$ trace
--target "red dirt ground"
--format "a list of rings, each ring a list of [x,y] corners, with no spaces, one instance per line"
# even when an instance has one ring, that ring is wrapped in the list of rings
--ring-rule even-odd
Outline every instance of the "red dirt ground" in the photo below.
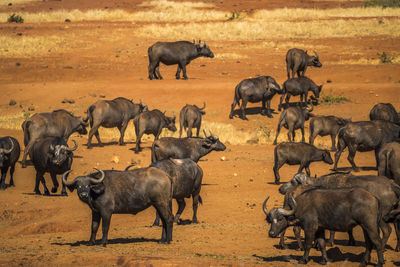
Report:
[[[18,163],[15,175],[16,186],[0,192],[0,266],[116,266],[202,266],[250,266],[259,264],[277,266],[295,265],[303,253],[293,249],[277,250],[278,239],[268,238],[268,226],[260,206],[267,195],[271,195],[270,206],[281,205],[282,198],[273,182],[273,145],[235,145],[228,144],[225,152],[213,152],[198,163],[204,170],[203,187],[201,193],[204,203],[198,210],[199,225],[174,225],[173,242],[169,245],[158,245],[161,229],[151,226],[155,210],[151,208],[135,216],[113,215],[107,248],[85,246],[90,234],[90,209],[79,200],[75,192],[66,197],[56,196],[46,197],[33,194],[35,172],[32,165],[23,170]],[[235,85],[242,79],[260,74],[274,76],[281,85],[286,78],[284,59],[286,49],[265,48],[245,49],[257,42],[208,42],[214,53],[233,53],[247,55],[242,59],[198,59],[188,66],[189,81],[174,80],[175,67],[159,66],[165,81],[147,81],[147,47],[156,41],[134,37],[131,31],[140,25],[128,23],[80,22],[79,23],[25,24],[20,25],[0,24],[1,33],[10,37],[20,33],[27,36],[44,35],[76,36],[71,39],[85,36],[85,40],[96,45],[95,49],[86,50],[81,48],[63,53],[50,53],[46,56],[30,58],[0,58],[0,111],[3,115],[20,113],[33,103],[36,113],[64,108],[80,115],[103,94],[109,99],[122,96],[136,100],[142,99],[149,107],[177,113],[186,103],[201,104],[207,102],[205,120],[233,124],[236,128],[251,131],[262,125],[275,130],[279,114],[270,119],[259,114],[248,115],[250,121],[243,121],[236,117],[232,121],[228,118]],[[376,36],[367,38],[325,39],[307,40],[306,44],[323,47],[317,51],[324,66],[320,69],[309,69],[307,73],[317,84],[324,83],[324,93],[343,94],[352,102],[333,105],[322,105],[315,107],[315,114],[332,114],[356,120],[366,120],[373,105],[380,102],[392,102],[396,109],[400,109],[400,68],[398,64],[364,65],[337,65],[325,63],[335,61],[339,55],[350,59],[353,52],[372,58],[378,51],[399,52],[400,39],[389,36]],[[137,156],[132,150],[134,140],[125,140],[129,143],[121,148],[113,143],[102,148],[86,149],[87,136],[72,135],[71,139],[77,140],[79,147],[75,155],[71,177],[90,172],[93,167],[104,169],[122,169],[134,159],[143,167],[150,163],[150,142],[144,142],[144,151]],[[233,1],[210,1],[222,9],[253,9],[271,7],[325,7],[357,5],[357,2],[309,1],[268,1],[267,5],[258,1]],[[51,8],[88,9],[105,7],[131,9],[133,4],[141,1],[45,1],[23,6],[15,5],[6,8],[17,11],[24,7],[26,11],[47,10]],[[357,227],[355,236],[358,243],[353,247],[345,246],[347,235],[337,233],[337,244],[327,254],[333,261],[330,265],[357,266],[364,250],[362,233]],[[393,251],[396,237],[392,233],[385,254],[387,266],[400,265],[400,254]],[[373,151],[356,154],[356,163],[363,167],[375,165]],[[312,175],[328,174],[331,166],[314,162],[311,166]],[[298,166],[284,166],[280,172],[282,181],[290,180]],[[0,136],[13,135],[23,144],[22,130],[0,129]],[[310,265],[319,265],[320,253],[312,249]],[[188,200],[182,219],[192,218],[191,200]],[[346,150],[340,159],[339,167],[349,167]],[[100,36],[122,36],[117,43]],[[61,104],[63,98],[74,98],[75,104]],[[293,234],[289,230],[287,242],[294,245]],[[113,154],[121,157],[118,164],[111,161]],[[289,39],[284,41],[303,44],[304,40]],[[8,106],[11,97],[18,102],[15,106]],[[272,107],[276,109],[279,96],[273,99]],[[362,171],[358,174],[375,174],[377,171]],[[371,261],[377,263],[375,251]],[[127,131],[134,131],[131,123]],[[259,103],[248,107],[259,107]],[[286,136],[286,129],[280,133]]]

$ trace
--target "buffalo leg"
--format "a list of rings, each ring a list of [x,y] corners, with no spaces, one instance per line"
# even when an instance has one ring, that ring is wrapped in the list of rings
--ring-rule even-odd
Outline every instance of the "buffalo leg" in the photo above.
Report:
[[[315,239],[315,230],[311,229],[304,229],[305,235],[305,249],[303,257],[299,260],[299,263],[302,264],[307,264],[307,263],[309,259],[309,254],[311,247],[312,249],[313,242]]]
[[[330,231],[330,236],[328,242],[327,241],[327,246],[332,247],[334,244],[335,231]]]
[[[183,79],[185,80],[189,79],[188,78],[186,74],[186,64],[185,63],[181,63],[180,66],[182,70],[183,74]]]
[[[295,140],[295,133],[294,124],[292,123],[288,123],[288,132],[287,134],[289,143],[290,142],[294,142]]]
[[[192,137],[192,131],[193,125],[193,121],[188,121],[187,132],[187,137]]]
[[[354,238],[352,229],[351,228],[348,232],[348,238],[349,236],[348,245],[351,246],[355,246],[355,240]]]
[[[304,124],[300,127],[302,136],[302,141],[300,141],[304,143],[305,141],[305,140],[304,125]]]
[[[101,126],[96,124],[90,129],[88,137],[87,148],[90,149],[92,148],[92,139],[93,135],[96,135],[97,140],[98,138],[99,144],[100,146],[101,144],[101,142],[99,140],[100,137],[97,138],[97,136],[99,136],[98,132],[98,128]]]
[[[163,78],[160,73],[159,68],[159,62],[156,66],[155,71],[156,75],[156,79],[158,79],[162,80]]]
[[[92,216],[91,233],[90,239],[89,241],[89,245],[95,245],[95,241],[97,232],[100,224],[101,217],[100,213],[96,212],[92,210]]]
[[[172,240],[173,218],[172,212],[168,206],[168,205],[164,204],[155,205],[157,211],[160,216],[163,226],[162,236],[160,242],[160,243],[164,243],[169,244]]]
[[[356,149],[353,145],[349,145],[348,148],[348,153],[349,153],[347,158],[351,165],[354,171],[358,172],[359,170],[359,169],[356,165],[354,161],[354,158],[356,153]]]
[[[311,175],[309,167],[309,164],[305,166],[307,176],[309,176],[310,178]]]
[[[364,227],[363,230],[366,243],[366,249],[365,256],[361,263],[361,266],[363,263],[367,264],[370,260],[370,256],[372,248],[375,247],[377,251],[378,261],[378,262],[376,266],[382,266],[384,262],[383,253],[382,241],[380,237],[379,238],[378,230],[376,226],[377,225],[366,225],[364,230]]]
[[[278,106],[278,111],[281,111],[282,105],[283,100],[285,96],[285,94],[284,92],[281,96],[279,105]]]
[[[285,121],[280,119],[278,123],[276,134],[275,141],[274,139],[273,145],[276,145],[277,144],[277,140],[282,126],[283,126],[284,122]]]
[[[291,95],[290,94],[286,94],[285,103],[286,108],[289,107],[289,102]]]
[[[240,107],[242,114],[242,119],[244,120],[248,120],[246,116],[245,111],[247,104],[247,100],[243,99],[242,98],[242,102]]]
[[[102,231],[103,235],[101,241],[101,245],[104,247],[106,247],[108,238],[108,234],[110,223],[111,218],[111,214],[103,214],[101,215],[102,221]]]
[[[265,116],[267,115],[267,111],[265,105],[266,105],[266,101],[263,97],[262,102],[261,111],[261,115]]]
[[[158,78],[155,74],[156,67],[160,63],[155,60],[152,61],[150,61],[148,68],[149,79],[152,80],[155,78],[157,79]]]
[[[274,166],[273,169],[275,177],[275,184],[279,184],[280,180],[279,169],[287,162],[285,161],[281,161],[275,160]]]
[[[6,189],[6,185],[5,182],[6,176],[8,169],[8,167],[3,167],[1,170],[1,176],[0,189],[2,189],[2,190]]]
[[[306,107],[308,102],[308,90],[304,95],[304,107]]]
[[[337,150],[335,154],[335,161],[333,169],[335,172],[337,169],[337,167],[341,154],[346,147],[346,145],[339,137],[338,141]]]
[[[31,141],[34,140],[31,136],[31,140],[27,145],[24,150],[24,152],[22,160],[22,168],[26,168],[26,159],[29,152],[34,142],[35,141]]]
[[[139,153],[141,151],[140,146],[141,139],[143,135],[143,133],[139,132],[140,133],[136,133],[136,146],[135,153]]]
[[[156,213],[156,217],[153,223],[153,226],[159,226],[160,217],[157,211]]]
[[[13,164],[10,169],[10,181],[9,186],[15,186],[14,183],[13,177],[15,169],[15,164]]]
[[[310,133],[309,140],[309,144],[314,145],[314,143],[315,139],[318,134],[318,132],[314,131],[311,129],[312,127],[310,126]]]
[[[176,79],[180,79],[180,75],[181,69],[180,65],[178,64],[176,75]]]
[[[326,249],[325,240],[325,231],[323,230],[318,230],[316,234],[316,239],[317,243],[319,246],[322,256],[322,260],[320,263],[324,265],[326,265],[328,261]]]
[[[376,170],[379,170],[379,150],[381,149],[376,149],[375,152],[376,166]]]
[[[332,151],[336,151],[335,142],[335,138],[336,138],[335,134],[330,135],[331,137],[331,142],[332,144],[331,149]]]
[[[233,115],[234,109],[235,108],[237,104],[240,104],[236,102],[236,96],[234,96],[234,99],[232,104],[231,105],[231,111],[229,115],[229,118],[232,119],[233,119]]]
[[[400,250],[400,222],[394,222],[394,226],[397,238],[397,244],[395,250],[397,252],[399,252]]]
[[[384,251],[385,249],[385,247],[392,230],[390,225],[382,220],[380,222],[380,228],[382,231],[382,245]]]
[[[199,126],[196,131],[196,136],[199,137],[200,127],[202,126]]]
[[[52,193],[56,193],[58,188],[59,184],[57,180],[56,173],[54,172],[50,172],[50,174],[53,184],[53,188],[51,190]]]
[[[178,199],[176,200],[178,204],[178,210],[174,218],[174,222],[178,222],[179,219],[182,213],[186,206],[185,200],[183,199]]]
[[[44,195],[50,195],[48,188],[47,188],[45,180],[43,176],[44,173],[42,172],[37,172],[36,175],[35,187],[34,191],[35,193],[40,195],[41,193],[39,189],[39,183],[41,182],[43,186],[44,190]]]
[[[126,129],[128,125],[128,122],[125,123],[125,121],[120,128],[119,126],[118,128],[120,132],[120,136],[119,145],[124,145],[124,136]]]
[[[286,244],[285,243],[285,238],[286,228],[281,234],[280,239],[279,246],[278,244],[278,249],[280,249],[284,250],[288,248]]]
[[[304,250],[304,247],[301,241],[301,227],[297,226],[294,226],[293,229],[294,234],[299,248],[300,250]]]
[[[271,105],[271,99],[267,99],[267,116],[270,118],[274,117],[272,116]]]
[[[193,202],[192,204],[193,212],[192,223],[199,223],[197,217],[197,212],[199,200],[200,196],[198,192],[197,194],[192,194],[192,198]]]
[[[295,63],[292,69],[292,78],[294,78],[297,71],[298,78],[299,76],[299,71],[298,71],[300,63],[295,64],[297,63]]]

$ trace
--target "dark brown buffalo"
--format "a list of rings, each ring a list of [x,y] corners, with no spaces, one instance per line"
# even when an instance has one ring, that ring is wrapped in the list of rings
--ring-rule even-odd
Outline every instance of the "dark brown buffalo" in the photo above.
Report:
[[[4,190],[6,187],[5,181],[8,170],[10,167],[10,181],[9,186],[15,186],[14,183],[13,176],[15,169],[15,165],[20,155],[20,147],[19,143],[14,137],[7,136],[0,138],[0,162],[1,174],[0,189]]]
[[[328,164],[334,164],[330,154],[328,150],[319,149],[312,145],[305,143],[283,142],[276,146],[274,150],[274,167],[273,167],[275,178],[275,183],[279,185],[280,179],[279,170],[284,164],[293,165],[300,165],[298,171],[301,172],[305,168],[308,176],[310,173],[309,165],[313,162],[322,161]]]
[[[312,105],[310,109],[306,107],[292,106],[294,107],[289,107],[282,112],[280,116],[277,128],[276,136],[273,144],[276,145],[277,141],[280,131],[281,127],[285,127],[288,131],[288,141],[293,141],[294,143],[295,137],[295,129],[301,129],[302,137],[302,142],[305,142],[304,133],[304,124],[309,118],[314,115],[310,113],[314,110]]]
[[[378,103],[371,109],[370,114],[370,120],[382,120],[389,121],[398,125],[400,125],[400,120],[399,113],[397,113],[395,109],[391,103]]]
[[[183,71],[183,77],[185,80],[188,79],[186,72],[186,66],[193,60],[199,57],[206,57],[213,58],[214,55],[208,46],[204,43],[198,42],[199,43],[184,41],[178,41],[176,42],[158,42],[149,47],[148,50],[149,63],[148,70],[150,80],[157,79],[163,79],[159,71],[159,63],[161,62],[167,65],[173,65],[178,64],[176,75],[176,79],[180,79],[180,72]]]
[[[390,142],[383,145],[378,155],[379,165],[378,171],[378,175],[383,176],[394,179],[394,181],[400,186],[400,143],[396,142]]]
[[[322,136],[330,135],[332,144],[331,149],[332,151],[336,151],[335,142],[336,137],[339,130],[352,120],[346,119],[334,116],[325,116],[319,115],[317,116],[313,116],[310,120],[310,132],[309,143],[314,145],[314,141],[317,135]]]
[[[89,241],[89,245],[95,245],[96,236],[101,220],[102,222],[102,234],[101,245],[106,246],[108,238],[108,233],[112,214],[136,214],[152,206],[156,209],[161,218],[163,225],[162,237],[159,243],[168,243],[172,240],[173,216],[169,207],[169,202],[171,198],[171,183],[170,179],[166,173],[156,168],[151,167],[149,168],[143,168],[126,171],[101,171],[84,176],[79,176],[72,181],[67,181],[68,171],[63,174],[62,180],[71,192],[76,188],[79,199],[90,207],[92,211],[92,215],[91,236]]]
[[[308,52],[297,48],[291,48],[293,49],[289,49],[286,55],[287,75],[288,79],[290,79],[290,71],[292,71],[292,79],[293,77],[294,79],[296,72],[298,77],[304,76],[307,68],[309,66],[313,66],[319,68],[323,66],[319,60],[319,56],[314,50],[314,56],[311,56],[306,53]]]
[[[337,170],[337,166],[342,152],[347,146],[349,151],[348,159],[354,171],[359,171],[354,161],[356,151],[362,152],[375,150],[376,164],[377,169],[379,165],[378,154],[382,146],[386,143],[399,140],[400,136],[400,126],[390,122],[381,120],[374,121],[365,121],[349,123],[338,131],[338,138],[337,151],[335,154],[335,159],[334,170]]]
[[[33,144],[37,139],[42,138],[48,136],[54,136],[61,137],[67,142],[69,137],[72,133],[77,132],[80,134],[87,134],[86,126],[88,126],[86,122],[80,116],[78,117],[73,115],[69,112],[65,110],[61,109],[62,110],[56,110],[52,112],[46,113],[37,113],[28,119],[23,122],[22,127],[24,134],[24,142],[25,148],[22,161],[22,168],[26,167],[26,158]]]
[[[253,103],[262,101],[261,114],[263,115],[267,115],[268,117],[272,117],[270,104],[273,96],[277,93],[282,93],[279,85],[272,76],[267,76],[259,76],[261,77],[242,80],[235,88],[235,93],[233,102],[231,106],[231,111],[229,117],[232,120],[233,116],[235,106],[240,104],[240,105],[242,119],[247,120],[245,110],[248,102]],[[264,106],[267,102],[267,108]],[[241,105],[239,100],[243,100],[242,101]]]
[[[147,111],[142,113],[135,117],[134,122],[136,137],[136,146],[135,153],[139,153],[141,151],[140,144],[143,134],[153,134],[157,141],[161,133],[163,128],[166,128],[171,131],[175,132],[176,130],[175,122],[176,116],[172,117],[167,116],[159,110],[155,109],[156,110]]]
[[[100,139],[98,130],[100,126],[107,128],[112,128],[117,127],[120,133],[119,145],[124,145],[124,134],[130,120],[132,119],[142,112],[147,110],[147,106],[141,102],[138,104],[133,103],[133,101],[122,97],[119,97],[112,100],[102,100],[98,101],[89,107],[87,111],[87,117],[85,120],[86,123],[89,119],[91,129],[90,129],[89,133],[87,146],[90,150],[91,146],[92,148],[91,141],[94,134],[100,146],[103,145]]]
[[[284,231],[288,226],[299,226],[304,230],[305,236],[305,253],[298,263],[305,264],[309,261],[309,253],[313,243],[316,239],[322,254],[322,264],[327,264],[328,261],[325,244],[325,230],[330,230],[343,232],[347,232],[359,224],[363,230],[365,239],[366,249],[365,253],[361,261],[360,266],[365,266],[369,263],[372,249],[375,245],[378,257],[378,262],[377,266],[382,266],[384,262],[383,255],[383,244],[379,234],[379,223],[382,217],[379,200],[371,193],[361,188],[322,189],[314,188],[304,192],[295,198],[291,197],[290,209],[280,208],[273,208],[269,213],[266,207],[266,203],[269,197],[264,201],[263,210],[266,215],[267,222],[271,224],[269,232],[269,237],[276,237]]]
[[[151,155],[153,163],[159,160],[171,158],[179,159],[183,159],[188,158],[192,160],[197,163],[200,158],[208,154],[213,150],[218,151],[224,151],[227,147],[219,140],[218,136],[213,135],[207,136],[204,131],[205,138],[181,138],[165,137],[153,142]]]
[[[52,193],[56,193],[59,185],[57,178],[57,174],[62,174],[71,169],[73,158],[73,151],[77,149],[77,145],[74,140],[75,146],[70,149],[64,139],[60,137],[46,137],[38,140],[33,144],[29,154],[36,171],[36,179],[34,191],[35,193],[40,195],[39,184],[41,182],[44,189],[44,195],[50,195],[50,194],[43,176],[46,172],[50,173],[53,184]],[[67,196],[67,194],[65,186],[63,183],[61,195]]]
[[[203,107],[200,108],[195,105],[190,105],[188,104],[183,107],[180,112],[180,127],[179,136],[181,139],[182,133],[182,129],[184,128],[187,133],[187,137],[192,137],[192,128],[196,128],[197,129],[196,134],[197,137],[199,137],[199,132],[201,127],[202,117],[205,113],[204,109],[205,109],[206,105],[204,101]]]

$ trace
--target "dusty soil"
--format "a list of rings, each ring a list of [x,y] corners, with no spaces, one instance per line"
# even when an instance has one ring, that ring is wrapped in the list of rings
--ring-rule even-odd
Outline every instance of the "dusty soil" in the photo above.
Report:
[[[86,246],[90,233],[90,209],[79,200],[75,192],[66,197],[56,195],[49,197],[33,195],[35,171],[32,165],[23,170],[18,163],[15,175],[16,186],[0,192],[0,266],[71,266],[149,265],[187,266],[252,265],[261,264],[277,266],[295,265],[303,252],[295,250],[293,235],[289,230],[287,241],[291,250],[277,250],[278,239],[268,238],[268,226],[260,206],[267,195],[271,196],[270,207],[282,204],[282,198],[273,182],[273,146],[256,144],[228,145],[225,152],[213,152],[198,163],[204,170],[203,188],[201,193],[204,203],[198,210],[200,224],[174,225],[173,242],[169,245],[158,245],[162,228],[150,227],[154,218],[154,208],[135,215],[113,215],[107,248]],[[248,115],[250,121],[243,121],[236,117],[232,120],[228,118],[235,85],[242,79],[259,75],[272,75],[281,84],[286,78],[284,59],[286,49],[256,47],[257,42],[208,42],[214,53],[234,53],[246,56],[238,59],[197,59],[188,66],[189,81],[174,80],[175,67],[160,66],[165,81],[147,81],[147,47],[157,40],[136,38],[132,32],[138,24],[122,23],[91,22],[87,23],[0,25],[1,33],[11,37],[19,33],[26,36],[47,35],[68,36],[69,40],[85,40],[90,46],[29,58],[0,58],[0,113],[4,115],[28,112],[26,107],[33,105],[37,113],[65,107],[80,116],[102,93],[109,99],[122,96],[136,100],[142,99],[149,107],[177,113],[186,103],[197,104],[207,103],[205,120],[232,124],[238,129],[250,131],[264,125],[275,130],[279,114],[275,112],[273,120],[256,113]],[[400,109],[400,68],[399,64],[363,65],[337,65],[328,63],[337,60],[338,55],[347,60],[357,53],[369,58],[382,51],[399,53],[400,39],[388,36],[365,38],[300,40],[292,39],[286,41],[291,43],[299,42],[304,48],[307,44],[319,47],[318,52],[324,65],[322,69],[308,69],[308,75],[319,84],[324,83],[324,92],[336,95],[342,92],[351,102],[332,105],[315,106],[315,114],[333,114],[357,120],[367,120],[370,108],[378,102],[391,102],[396,108]],[[128,139],[125,147],[116,146],[117,137],[104,147],[95,147],[91,150],[86,149],[87,136],[72,135],[71,139],[77,140],[79,147],[75,155],[71,177],[87,173],[94,167],[105,169],[122,169],[133,160],[143,167],[150,163],[150,141],[144,143],[144,151],[136,156],[131,149],[135,140]],[[346,246],[347,235],[338,233],[335,246],[329,249],[328,255],[335,265],[357,266],[364,250],[362,232],[356,228],[357,247]],[[33,10],[63,7],[88,9],[106,5],[123,8],[133,1],[43,1],[36,5],[25,5],[26,10]],[[400,253],[394,253],[395,237],[392,233],[385,254],[387,266],[400,264]],[[257,1],[218,1],[218,7],[231,10],[234,5],[245,5],[249,8],[266,8]],[[356,154],[356,163],[363,167],[372,167],[375,163],[372,151]],[[314,162],[311,166],[312,176],[329,173],[331,166]],[[283,182],[290,179],[297,170],[297,166],[284,166],[280,171]],[[21,130],[0,129],[0,136],[11,135],[17,138],[23,147],[23,135]],[[307,8],[311,3],[339,6],[346,2],[302,1]],[[319,265],[320,253],[312,249],[310,265]],[[191,219],[191,200],[188,200],[182,219]],[[345,169],[349,167],[346,151],[338,164]],[[295,1],[271,1],[271,5],[295,5]],[[61,104],[64,98],[75,99],[75,104]],[[375,174],[377,171],[363,170],[359,174]],[[8,106],[11,97],[18,102],[15,106]],[[115,154],[120,157],[119,163],[110,161]],[[276,109],[279,96],[273,99],[272,107]],[[253,112],[260,104],[249,105]],[[375,251],[371,261],[377,263]],[[51,183],[50,177],[46,175],[47,184]],[[319,137],[316,142],[328,141]],[[134,131],[131,124],[126,131]],[[285,129],[280,134],[287,135]],[[22,8],[16,5],[9,8]]]

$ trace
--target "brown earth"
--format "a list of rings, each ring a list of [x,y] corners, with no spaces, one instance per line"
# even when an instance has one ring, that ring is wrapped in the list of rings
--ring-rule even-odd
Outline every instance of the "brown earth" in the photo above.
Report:
[[[303,252],[294,250],[277,250],[278,239],[268,238],[268,226],[260,206],[267,195],[271,195],[270,206],[282,204],[282,198],[273,182],[273,146],[256,144],[228,145],[225,152],[213,152],[198,163],[205,170],[201,195],[205,204],[198,209],[199,225],[174,225],[173,242],[169,245],[158,245],[161,228],[151,226],[155,210],[151,208],[135,216],[113,215],[109,235],[109,244],[106,248],[86,245],[90,232],[90,209],[79,200],[75,192],[66,197],[56,196],[46,197],[33,194],[35,172],[32,165],[23,170],[18,163],[15,175],[16,186],[0,192],[0,266],[118,266],[195,266],[199,265],[216,266],[222,265],[247,266],[260,264],[276,266],[296,265]],[[205,120],[233,124],[238,130],[251,131],[263,125],[275,130],[279,114],[275,112],[273,120],[256,113],[248,115],[249,121],[228,118],[235,85],[242,79],[259,75],[272,75],[281,84],[286,78],[284,58],[287,49],[257,47],[257,42],[208,42],[214,53],[233,53],[246,56],[238,59],[197,59],[188,66],[189,81],[174,80],[175,67],[159,66],[165,81],[151,81],[147,79],[147,47],[157,40],[134,37],[133,31],[139,24],[102,22],[78,22],[80,23],[24,24],[20,25],[0,24],[1,35],[14,36],[19,33],[25,36],[48,35],[66,36],[72,41],[83,40],[88,44],[65,52],[54,52],[30,58],[0,58],[0,111],[2,115],[25,113],[31,104],[35,107],[35,113],[64,108],[80,115],[103,94],[109,99],[122,96],[136,100],[142,99],[149,107],[177,113],[187,103],[199,104],[207,103]],[[321,47],[318,52],[324,65],[322,69],[309,69],[307,73],[317,84],[324,83],[323,92],[336,95],[343,93],[351,102],[315,107],[315,114],[332,114],[356,120],[367,120],[370,108],[378,102],[391,102],[396,108],[400,109],[400,68],[398,64],[360,65],[329,64],[339,57],[346,60],[358,53],[369,59],[382,51],[399,53],[400,39],[389,36],[375,36],[362,38],[297,40],[293,39],[279,41]],[[116,145],[117,137],[103,148],[86,149],[87,136],[72,135],[71,139],[77,140],[79,146],[74,159],[72,176],[90,172],[93,167],[104,169],[124,169],[133,159],[143,167],[150,163],[150,140],[144,143],[144,151],[137,156],[132,150],[134,140],[127,139],[128,145],[121,147]],[[329,248],[328,255],[335,265],[357,266],[364,250],[362,232],[356,228],[357,247],[346,246],[347,235],[338,233],[335,248]],[[106,6],[124,8],[136,1],[48,1],[25,5],[25,10],[45,10],[51,8],[73,8],[88,9]],[[271,7],[324,5],[339,6],[347,2],[321,1],[277,1],[268,1]],[[261,1],[233,1],[211,1],[219,7],[230,10],[237,5],[238,9],[265,8]],[[400,254],[393,251],[396,237],[392,233],[385,254],[387,266],[400,265]],[[373,151],[356,154],[356,163],[363,167],[375,166]],[[327,174],[331,166],[314,162],[311,166],[312,175]],[[289,180],[297,170],[298,166],[284,166],[280,171],[283,182]],[[13,135],[23,144],[22,130],[0,129],[0,136]],[[318,265],[321,253],[312,249],[310,265]],[[192,218],[191,200],[188,200],[182,219]],[[346,151],[339,162],[339,167],[349,167]],[[289,230],[287,241],[294,249],[293,234]],[[75,104],[61,104],[64,98],[74,98]],[[118,164],[110,161],[115,154],[121,158]],[[11,97],[16,100],[17,106],[8,106]],[[273,99],[272,107],[277,108],[278,96]],[[363,170],[358,174],[374,174],[377,172]],[[330,140],[319,136],[317,143]],[[376,253],[372,254],[372,262],[377,263]],[[127,131],[134,131],[131,123]],[[18,4],[9,8],[22,8]],[[260,103],[248,107],[259,107]]]

